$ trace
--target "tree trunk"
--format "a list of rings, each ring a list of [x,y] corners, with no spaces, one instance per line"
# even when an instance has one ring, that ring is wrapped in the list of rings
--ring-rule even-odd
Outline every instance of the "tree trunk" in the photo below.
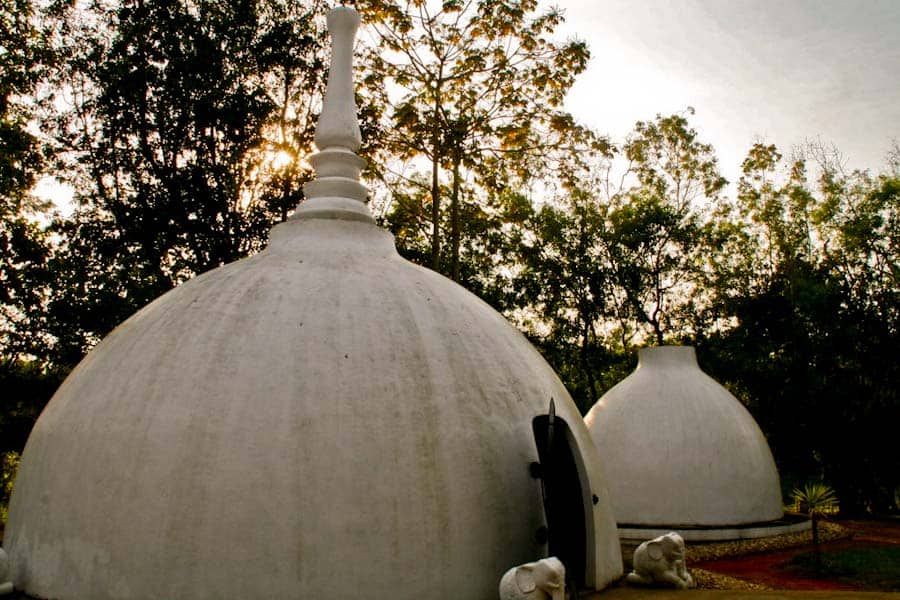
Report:
[[[818,514],[815,512],[811,512],[810,517],[811,517],[812,541],[814,548],[815,566],[816,572],[822,572],[821,551],[819,546],[818,525]]]
[[[441,144],[441,132],[438,119],[439,107],[439,101],[436,101],[434,119],[435,119],[434,128],[432,134],[432,178],[431,187],[432,209],[432,219],[433,223],[432,232],[432,246],[431,267],[435,272],[440,272],[440,193],[439,171],[441,159],[443,155]]]
[[[664,346],[664,335],[661,327],[657,321],[653,321],[653,326],[657,344],[659,346]]]
[[[590,362],[589,346],[590,347],[589,325],[586,324],[582,333],[582,341],[580,351],[580,356],[582,367],[586,377],[588,390],[588,395],[589,407],[578,407],[583,413],[585,408],[590,408],[594,406],[598,400],[596,386],[596,379],[594,375],[594,370]]]
[[[460,242],[459,205],[460,179],[459,167],[461,158],[459,146],[454,147],[453,164],[453,176],[451,202],[451,278],[458,283],[460,279],[459,264]]]

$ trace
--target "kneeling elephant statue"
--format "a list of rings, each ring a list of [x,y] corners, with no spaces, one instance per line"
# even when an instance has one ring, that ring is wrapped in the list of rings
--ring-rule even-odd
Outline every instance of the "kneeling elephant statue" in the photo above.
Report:
[[[499,588],[500,600],[565,600],[565,567],[557,557],[550,557],[536,562],[524,564],[511,569],[504,574],[501,580]]]
[[[670,533],[642,543],[635,550],[633,558],[633,571],[626,576],[629,583],[641,585],[664,585],[682,589],[693,587],[693,581],[685,566],[685,548],[684,541],[681,536],[674,532]]]

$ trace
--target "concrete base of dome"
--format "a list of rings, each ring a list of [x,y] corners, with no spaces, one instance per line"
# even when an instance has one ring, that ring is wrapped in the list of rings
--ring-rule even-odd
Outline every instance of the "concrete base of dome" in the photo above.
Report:
[[[803,532],[811,529],[811,521],[805,517],[790,515],[785,515],[783,518],[769,522],[730,526],[682,526],[674,525],[670,526],[660,525],[647,526],[633,525],[622,525],[618,526],[618,532],[623,545],[630,543],[636,544],[663,535],[671,531],[678,532],[686,542],[714,542],[761,538]]]

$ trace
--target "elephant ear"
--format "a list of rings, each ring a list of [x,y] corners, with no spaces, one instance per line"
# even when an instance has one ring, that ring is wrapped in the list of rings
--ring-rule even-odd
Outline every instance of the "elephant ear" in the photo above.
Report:
[[[522,593],[529,593],[535,590],[536,583],[532,566],[519,566],[515,572],[515,578],[517,586]]]
[[[663,550],[661,542],[650,542],[647,547],[648,555],[654,560],[660,560],[663,556]]]

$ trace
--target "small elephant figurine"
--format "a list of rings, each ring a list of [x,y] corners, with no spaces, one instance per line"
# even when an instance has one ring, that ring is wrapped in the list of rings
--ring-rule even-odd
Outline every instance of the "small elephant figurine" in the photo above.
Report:
[[[635,550],[633,558],[633,571],[627,575],[627,582],[642,585],[651,585],[658,584],[670,586],[680,589],[685,589],[695,586],[693,581],[685,566],[685,547],[683,538],[675,532],[670,533],[642,543]]]
[[[499,590],[500,600],[565,600],[565,567],[557,557],[550,557],[538,561],[514,567],[505,573],[500,581]]]
[[[8,581],[9,573],[9,561],[7,553],[0,547],[0,596],[11,594],[14,588],[12,582]]]

